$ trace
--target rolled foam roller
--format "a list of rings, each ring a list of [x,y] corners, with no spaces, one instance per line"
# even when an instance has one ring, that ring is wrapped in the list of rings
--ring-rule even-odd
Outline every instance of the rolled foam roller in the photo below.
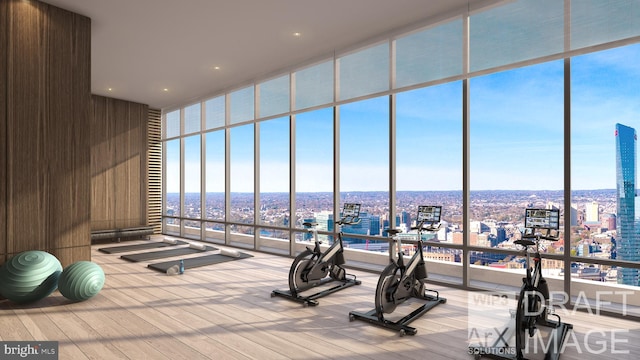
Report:
[[[177,240],[176,239],[172,239],[172,238],[165,237],[163,240],[164,243],[173,244],[177,244]]]
[[[220,254],[225,256],[232,257],[240,257],[240,252],[236,250],[226,249],[222,249],[220,252]]]
[[[206,246],[204,244],[192,243],[189,246],[190,248],[200,250],[206,250]]]

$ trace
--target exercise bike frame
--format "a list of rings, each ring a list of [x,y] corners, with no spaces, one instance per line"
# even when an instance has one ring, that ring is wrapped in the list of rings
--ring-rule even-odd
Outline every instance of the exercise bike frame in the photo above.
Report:
[[[524,360],[524,352],[527,333],[531,338],[535,333],[537,325],[553,328],[551,335],[554,342],[545,354],[545,360],[557,360],[560,355],[559,351],[569,331],[573,326],[567,323],[562,322],[560,316],[554,313],[552,308],[548,307],[549,293],[548,286],[542,275],[542,260],[539,248],[540,240],[558,241],[558,238],[544,235],[538,233],[533,236],[527,237],[514,242],[523,246],[526,260],[526,275],[523,280],[517,303],[515,322],[516,348],[516,360]],[[533,259],[533,267],[531,267],[532,254],[529,248],[534,246]],[[547,315],[555,316],[557,320],[548,320]]]
[[[526,275],[522,280],[522,285],[519,292],[515,314],[515,354],[509,353],[481,353],[475,352],[475,358],[486,357],[503,360],[527,360],[524,356],[527,335],[530,337],[534,335],[538,325],[552,329],[549,336],[551,342],[544,356],[544,360],[558,360],[561,355],[560,351],[568,333],[574,325],[561,321],[560,315],[555,314],[552,308],[548,307],[549,293],[548,286],[542,274],[542,259],[539,249],[540,240],[558,241],[557,237],[548,236],[537,233],[535,235],[523,237],[521,240],[517,240],[513,243],[524,246],[523,254],[525,257]],[[501,336],[491,348],[498,348],[500,343],[508,347],[507,341]],[[555,316],[557,320],[548,320],[548,315]],[[536,246],[532,251],[528,248]],[[533,267],[530,265],[533,259]]]
[[[405,264],[401,238],[395,235],[399,232],[393,228],[388,231],[391,238],[390,262],[381,273],[376,287],[375,308],[365,313],[354,311],[349,313],[350,320],[363,320],[375,325],[399,332],[400,336],[417,334],[417,329],[408,325],[413,321],[441,303],[445,303],[446,299],[439,296],[437,291],[424,288],[424,280],[427,276],[425,268],[423,275],[419,267],[425,267],[423,252],[422,230],[434,231],[438,228],[429,227],[425,228],[423,222],[411,230],[418,230],[417,249],[406,265]],[[392,321],[384,318],[384,313],[392,313],[396,307],[412,297],[418,298],[426,301],[425,303],[397,321]],[[382,299],[383,295],[387,299],[389,307],[385,309]],[[389,288],[384,288],[387,281],[395,281]],[[431,292],[436,295],[429,295],[425,292]]]
[[[340,227],[337,238],[329,248],[322,252],[315,223],[304,223],[312,228],[309,231],[314,233],[314,245],[313,249],[307,246],[301,253],[296,256],[290,268],[288,280],[289,290],[272,290],[271,297],[280,296],[301,303],[305,306],[315,306],[319,304],[317,299],[348,287],[361,284],[355,275],[347,274],[345,269],[341,266],[344,262],[343,253],[343,233]],[[339,281],[339,285],[305,296],[300,295],[305,291],[334,281]],[[334,223],[338,226],[356,224],[361,220],[353,217],[346,217]],[[297,284],[298,274],[304,285]],[[301,270],[299,266],[305,266]]]

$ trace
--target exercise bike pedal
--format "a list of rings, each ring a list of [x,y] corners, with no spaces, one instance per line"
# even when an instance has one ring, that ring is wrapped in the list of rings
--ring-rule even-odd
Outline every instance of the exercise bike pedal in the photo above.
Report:
[[[345,269],[339,266],[335,266],[331,269],[330,276],[335,280],[341,280],[346,278],[346,273]]]

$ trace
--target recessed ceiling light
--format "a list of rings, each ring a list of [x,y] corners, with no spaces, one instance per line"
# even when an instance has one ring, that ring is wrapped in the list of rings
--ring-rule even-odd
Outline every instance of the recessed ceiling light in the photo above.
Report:
[[[168,92],[170,90],[168,88],[164,88],[163,90],[164,92]]]
[[[106,90],[111,91],[112,91],[112,88],[109,88]]]
[[[302,36],[301,35],[301,33],[299,32],[295,32],[294,31],[293,36],[298,37]]]
[[[214,66],[213,69],[216,70],[220,70],[220,67],[218,66]]]

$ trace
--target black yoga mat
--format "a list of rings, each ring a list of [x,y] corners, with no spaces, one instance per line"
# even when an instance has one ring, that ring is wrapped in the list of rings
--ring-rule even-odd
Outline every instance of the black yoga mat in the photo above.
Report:
[[[215,254],[191,258],[184,259],[184,268],[187,269],[193,268],[225,262],[230,261],[253,257],[253,255],[248,254],[239,252],[240,256],[238,257],[222,255],[223,254]],[[175,265],[179,265],[179,260],[169,261],[149,264],[148,267],[157,271],[166,272],[170,267]]]
[[[176,256],[186,255],[208,251],[213,251],[218,249],[210,246],[206,246],[204,250],[197,249],[189,247],[183,247],[175,249],[147,252],[130,254],[121,256],[122,259],[134,262],[144,261],[169,257]]]
[[[183,241],[178,240],[175,244],[164,242],[151,242],[139,244],[100,248],[98,250],[104,253],[110,254],[124,252],[157,248],[167,247],[169,246],[184,245],[188,243]]]

